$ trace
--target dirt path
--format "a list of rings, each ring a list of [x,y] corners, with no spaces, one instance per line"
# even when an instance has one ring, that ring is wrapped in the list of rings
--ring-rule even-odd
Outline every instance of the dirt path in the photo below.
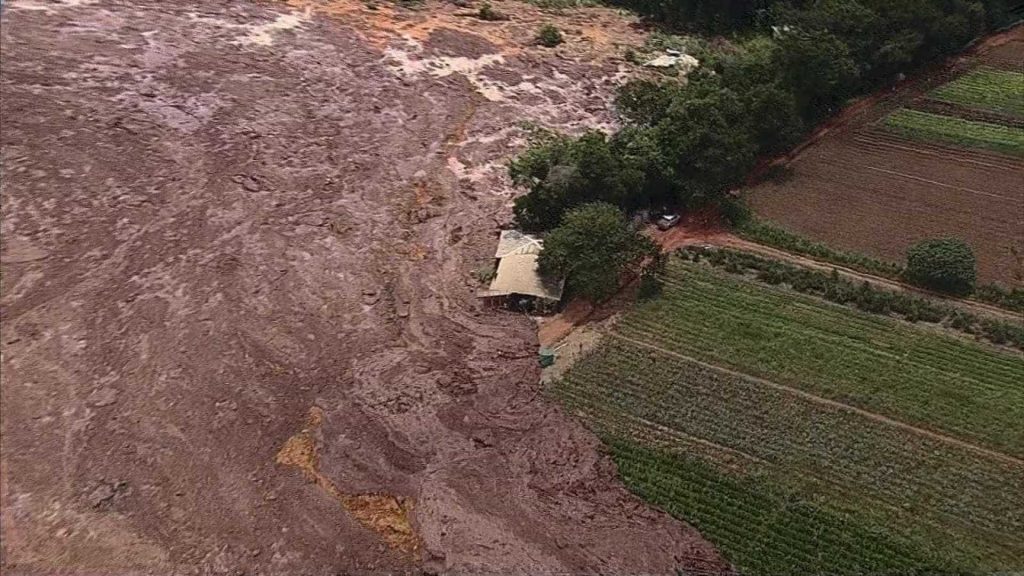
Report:
[[[606,332],[608,336],[696,364],[707,369],[719,371],[744,380],[792,394],[818,404],[835,408],[860,415],[871,420],[918,434],[992,458],[1024,468],[1024,460],[949,436],[902,422],[888,417],[830,399],[814,395],[805,391],[708,363],[659,346],[612,332]]]
[[[429,2],[419,11],[352,1],[279,3],[197,1],[5,0],[2,15],[2,130],[0,336],[2,347],[2,561],[5,574],[104,573],[300,574],[373,573],[674,573],[679,566],[726,567],[719,555],[692,529],[644,505],[623,488],[595,438],[540,395],[536,331],[529,319],[480,308],[470,273],[491,259],[498,223],[512,216],[504,163],[523,143],[522,119],[570,131],[613,123],[608,104],[625,69],[616,45],[643,42],[631,23],[610,9],[547,16],[528,4],[494,5],[515,15],[509,23],[479,23],[453,4]],[[556,51],[529,45],[534,30],[545,20],[559,21],[570,41]]]
[[[731,248],[756,254],[801,266],[807,268],[830,272],[834,269],[844,278],[857,282],[867,281],[874,285],[898,292],[907,292],[931,298],[986,316],[992,316],[1015,322],[1023,322],[1024,318],[1021,314],[984,303],[966,299],[952,298],[891,279],[866,273],[840,265],[821,261],[760,244],[740,238],[722,229],[696,229],[680,226],[663,233],[652,229],[651,233],[664,251],[671,251],[685,246],[704,245]]]

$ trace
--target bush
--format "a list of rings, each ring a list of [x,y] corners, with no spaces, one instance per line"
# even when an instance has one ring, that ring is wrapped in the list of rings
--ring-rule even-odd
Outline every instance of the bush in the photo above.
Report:
[[[976,279],[976,259],[970,247],[961,240],[953,238],[920,241],[908,250],[905,276],[908,281],[923,287],[957,295],[967,295],[973,291]]]
[[[558,28],[551,24],[546,24],[541,27],[536,36],[535,41],[539,44],[546,47],[554,47],[564,42],[564,38]]]
[[[974,296],[980,301],[995,305],[1010,310],[1020,312],[1024,312],[1024,289],[1018,288],[1008,290],[999,286],[990,284],[978,287]]]
[[[489,2],[485,2],[478,11],[477,16],[479,19],[487,21],[503,21],[509,19],[508,15],[493,8],[493,7]]]
[[[661,280],[657,273],[652,269],[644,269],[641,273],[637,296],[641,300],[650,300],[660,295],[662,291],[662,285]]]

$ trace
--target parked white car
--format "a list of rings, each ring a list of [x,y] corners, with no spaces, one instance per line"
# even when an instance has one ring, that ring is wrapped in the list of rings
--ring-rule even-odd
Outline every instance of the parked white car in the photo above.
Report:
[[[675,226],[680,222],[681,218],[679,214],[670,213],[664,214],[658,218],[656,225],[661,230],[667,230]]]

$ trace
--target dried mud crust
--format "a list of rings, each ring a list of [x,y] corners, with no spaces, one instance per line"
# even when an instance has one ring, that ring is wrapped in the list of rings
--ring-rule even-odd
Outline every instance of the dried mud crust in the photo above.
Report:
[[[618,37],[640,41],[630,24],[609,11],[585,12],[597,39],[555,52],[528,46],[519,32],[470,35],[455,7],[427,4],[421,12],[368,11],[360,2],[289,6],[246,2],[145,2],[16,0],[4,3],[2,18],[2,287],[2,560],[5,573],[206,573],[311,574],[446,571],[462,573],[673,573],[677,567],[723,570],[722,559],[693,529],[643,505],[622,487],[594,437],[540,395],[536,329],[526,318],[479,309],[470,272],[490,260],[496,225],[511,215],[503,163],[522,143],[521,119],[570,130],[613,123],[606,104],[623,69],[609,50],[586,55]],[[526,29],[548,17],[525,5],[508,26]],[[461,36],[473,53],[452,57]]]

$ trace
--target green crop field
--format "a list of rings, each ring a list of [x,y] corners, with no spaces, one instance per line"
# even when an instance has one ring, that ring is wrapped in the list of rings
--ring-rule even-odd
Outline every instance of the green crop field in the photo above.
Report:
[[[1024,129],[1019,128],[969,120],[908,109],[899,109],[883,119],[883,125],[889,130],[907,137],[919,140],[944,142],[964,147],[981,148],[1014,155],[1024,155]]]
[[[1024,456],[1024,360],[1019,354],[1005,353],[995,348],[794,293],[723,275],[704,266],[673,261],[665,275],[664,297],[638,307],[616,327],[618,333],[696,358],[843,402],[939,432],[950,434],[1017,456]]]
[[[671,261],[663,295],[626,314],[599,348],[548,389],[572,412],[582,417],[606,441],[626,483],[642,497],[696,526],[744,572],[762,574],[894,572],[913,568],[990,571],[1024,569],[1024,464],[1021,460],[1024,359],[1015,354],[738,279],[700,265]]]
[[[1024,118],[1024,74],[1016,72],[981,68],[970,72],[953,81],[943,85],[931,92],[930,97],[937,100],[953,103],[972,108],[984,109]]]

